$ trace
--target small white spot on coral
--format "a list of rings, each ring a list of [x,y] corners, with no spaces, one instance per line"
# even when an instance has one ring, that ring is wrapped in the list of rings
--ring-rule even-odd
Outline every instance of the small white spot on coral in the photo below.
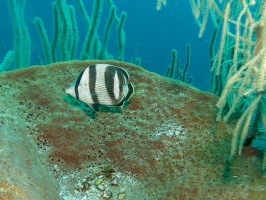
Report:
[[[182,125],[178,125],[174,123],[168,122],[164,123],[163,123],[161,127],[157,128],[156,127],[155,134],[156,136],[160,136],[165,135],[169,137],[177,137],[181,139],[186,139],[187,129]]]

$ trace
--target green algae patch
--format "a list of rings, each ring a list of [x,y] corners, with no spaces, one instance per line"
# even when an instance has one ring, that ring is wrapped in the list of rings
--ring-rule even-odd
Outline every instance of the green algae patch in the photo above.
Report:
[[[27,180],[36,182],[35,187],[44,188],[40,179],[45,178],[51,181],[54,189],[51,193],[65,199],[218,199],[262,199],[266,182],[265,177],[260,174],[261,158],[251,149],[245,149],[246,153],[236,158],[232,165],[227,164],[227,159],[230,152],[231,139],[234,123],[216,122],[217,110],[215,106],[217,98],[210,93],[202,92],[184,83],[160,76],[128,63],[113,61],[75,61],[58,63],[47,66],[36,66],[31,68],[0,74],[0,81],[1,102],[0,111],[1,135],[11,137],[10,141],[16,140],[17,136],[24,139],[16,142],[16,145],[10,146],[8,140],[0,139],[1,145],[0,153],[6,152],[6,156],[10,158],[10,165],[25,144],[30,151],[24,155],[26,160],[34,159],[39,161],[39,168],[34,168],[29,172],[22,166],[20,170],[27,175]],[[125,68],[128,72],[135,87],[135,92],[129,103],[121,108],[102,107],[98,113],[93,113],[89,107],[64,93],[64,89],[75,79],[82,70],[96,63],[107,63]],[[3,183],[16,186],[16,180],[7,165],[1,162],[0,189]],[[30,186],[22,181],[21,186],[27,196]],[[44,171],[43,175],[36,176],[40,169]],[[19,129],[15,127],[24,127]]]

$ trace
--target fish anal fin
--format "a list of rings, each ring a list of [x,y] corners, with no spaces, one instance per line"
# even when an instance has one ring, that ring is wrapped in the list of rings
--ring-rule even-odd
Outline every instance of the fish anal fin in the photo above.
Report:
[[[124,104],[125,99],[124,99],[116,105],[113,106],[122,107]]]

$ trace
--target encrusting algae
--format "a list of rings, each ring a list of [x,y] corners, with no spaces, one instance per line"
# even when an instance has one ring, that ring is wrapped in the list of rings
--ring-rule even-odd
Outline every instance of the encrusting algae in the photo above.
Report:
[[[0,90],[2,103],[0,107],[1,139],[1,152],[4,151],[3,157],[8,163],[0,162],[0,182],[4,182],[12,187],[18,186],[27,193],[32,185],[42,191],[39,195],[45,200],[47,194],[67,199],[95,198],[112,199],[189,199],[193,193],[193,198],[200,199],[261,199],[265,196],[266,178],[260,174],[259,167],[262,160],[253,149],[244,147],[242,155],[235,158],[234,162],[229,166],[227,160],[230,154],[231,134],[236,122],[216,122],[217,110],[216,105],[217,99],[213,94],[200,91],[184,83],[160,76],[128,63],[113,61],[99,61],[79,61],[56,63],[45,67],[39,66],[0,74],[1,82]],[[135,92],[130,101],[121,108],[114,108],[101,106],[96,114],[86,105],[65,94],[64,89],[72,81],[87,67],[97,63],[105,63],[124,68],[130,75],[130,79],[135,87]],[[5,177],[12,175],[12,162],[16,161],[20,151],[26,145],[28,149],[18,161],[31,164],[22,165],[21,173],[5,181]],[[9,137],[24,139],[14,141],[14,145],[10,146]],[[51,185],[35,181],[37,176],[39,180],[50,180]],[[3,188],[0,188],[0,198],[4,198]],[[41,168],[44,172],[36,173]],[[54,189],[48,190],[52,184]],[[12,193],[9,198],[16,195]]]

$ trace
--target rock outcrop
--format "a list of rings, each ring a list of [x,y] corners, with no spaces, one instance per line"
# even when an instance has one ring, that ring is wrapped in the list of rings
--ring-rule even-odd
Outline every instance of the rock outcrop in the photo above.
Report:
[[[231,134],[235,123],[216,122],[217,110],[215,106],[217,98],[210,93],[202,92],[188,85],[147,71],[139,67],[127,63],[112,61],[75,61],[52,64],[48,66],[37,66],[21,70],[0,74],[0,97],[1,101],[0,110],[0,152],[1,156],[0,169],[0,199],[56,199],[60,198],[65,199],[166,199],[264,199],[266,180],[260,173],[261,158],[249,148],[245,148],[242,156],[237,157],[230,167],[226,161],[230,151]],[[93,113],[89,107],[64,93],[64,88],[77,78],[78,74],[88,66],[100,62],[121,66],[127,70],[135,87],[135,93],[130,102],[122,108],[101,107],[99,112]]]

